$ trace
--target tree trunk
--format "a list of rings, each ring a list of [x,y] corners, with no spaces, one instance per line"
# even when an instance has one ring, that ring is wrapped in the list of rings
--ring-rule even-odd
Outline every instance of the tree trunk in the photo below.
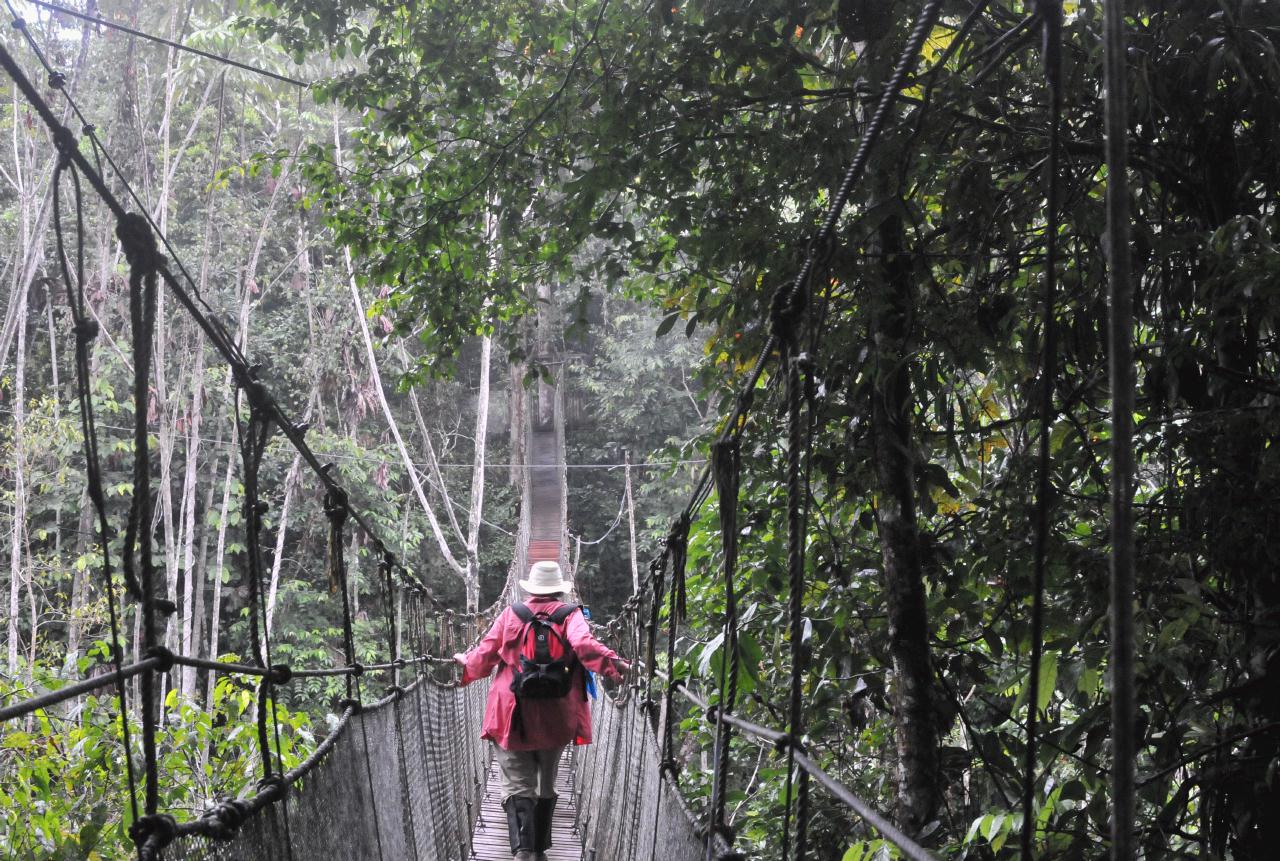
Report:
[[[18,676],[21,633],[19,619],[21,592],[24,580],[23,538],[26,513],[25,394],[27,291],[24,290],[18,305],[17,343],[13,385],[13,430],[12,445],[14,498],[10,537],[10,576],[7,657],[10,676]]]
[[[68,627],[67,658],[69,664],[73,665],[78,659],[85,628],[84,609],[88,601],[88,575],[89,567],[82,568],[73,562],[71,568],[72,578]],[[77,536],[75,546],[76,561],[87,553],[92,545],[90,538],[93,522],[91,517],[93,509],[87,490],[79,495],[79,516],[77,522]]]
[[[428,498],[400,432],[383,387],[363,304],[354,275],[349,251],[344,249],[349,286],[376,396],[411,483],[426,516],[439,549],[449,567],[465,581],[467,577],[467,567],[459,561],[449,546],[438,518]],[[447,489],[441,486],[442,498],[446,508],[450,505]]]
[[[938,739],[932,700],[933,681],[921,551],[915,504],[915,460],[912,436],[911,348],[908,342],[909,323],[915,308],[909,258],[904,255],[903,227],[898,215],[887,217],[878,230],[881,253],[885,254],[878,296],[874,297],[872,331],[875,353],[875,382],[872,395],[872,430],[875,447],[876,514],[883,562],[889,627],[889,647],[893,665],[892,704],[896,726],[898,820],[908,833],[916,833],[932,819],[940,800]]]
[[[180,654],[191,655],[193,651],[194,595],[197,585],[195,574],[195,534],[199,520],[197,516],[197,494],[199,479],[197,467],[199,462],[201,417],[203,408],[203,382],[204,366],[202,345],[197,342],[194,347],[196,364],[192,376],[191,408],[188,414],[186,456],[182,510],[182,572],[183,590],[181,608]],[[182,667],[179,679],[179,691],[185,698],[193,697],[196,674],[194,668]]]
[[[522,487],[524,471],[524,465],[527,461],[526,435],[527,431],[527,390],[523,382],[529,366],[523,362],[510,362],[509,367],[508,416],[509,456],[508,483],[514,487]]]
[[[468,531],[466,539],[467,571],[465,580],[467,597],[467,612],[472,613],[478,612],[480,599],[479,590],[480,565],[478,552],[479,534],[483,511],[490,389],[491,337],[485,336],[481,341],[479,386],[477,394],[474,433],[474,452],[468,512]]]
[[[633,493],[630,451],[625,451],[624,456],[624,486],[625,502],[627,510],[629,533],[629,556],[633,585],[633,594],[640,595],[640,579],[637,554],[635,508]]]
[[[238,430],[233,423],[231,433],[231,441],[224,478],[219,524],[216,543],[212,598],[210,612],[208,658],[214,660],[218,658],[222,587],[224,577],[227,522],[231,505],[231,493],[238,442]],[[206,702],[212,702],[213,688],[216,681],[215,675],[211,673],[208,679],[206,693]]]

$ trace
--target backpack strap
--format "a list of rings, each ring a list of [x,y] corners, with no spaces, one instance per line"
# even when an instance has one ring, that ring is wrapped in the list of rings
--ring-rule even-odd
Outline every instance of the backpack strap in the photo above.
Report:
[[[582,608],[577,605],[570,605],[566,604],[557,609],[548,616],[549,620],[556,624],[561,624],[567,620],[574,612]]]
[[[526,605],[522,603],[513,603],[511,608],[518,618],[523,622],[528,623],[533,621],[535,617],[535,613]]]

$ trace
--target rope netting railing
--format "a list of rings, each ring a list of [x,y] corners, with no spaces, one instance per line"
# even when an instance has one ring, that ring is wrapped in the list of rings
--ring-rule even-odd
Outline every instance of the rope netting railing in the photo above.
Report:
[[[475,731],[481,719],[487,688],[482,684],[460,688],[422,672],[410,686],[394,688],[377,702],[361,707],[348,702],[331,733],[305,762],[273,781],[261,784],[253,794],[217,805],[194,821],[174,825],[160,835],[167,843],[163,858],[220,861],[250,858],[308,858],[437,861],[471,857],[472,827],[488,766],[486,750]]]

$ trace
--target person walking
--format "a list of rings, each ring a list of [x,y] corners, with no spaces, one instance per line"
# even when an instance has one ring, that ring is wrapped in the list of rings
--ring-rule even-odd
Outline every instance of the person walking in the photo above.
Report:
[[[540,561],[531,566],[527,579],[519,582],[530,598],[504,609],[478,644],[468,652],[452,656],[463,667],[462,686],[486,677],[499,668],[489,692],[480,736],[492,742],[501,771],[503,803],[514,861],[544,861],[551,844],[551,824],[558,797],[554,789],[561,755],[566,746],[592,743],[591,715],[586,694],[587,669],[599,674],[609,683],[618,681],[630,665],[593,636],[580,607],[563,602],[571,587],[557,561]]]

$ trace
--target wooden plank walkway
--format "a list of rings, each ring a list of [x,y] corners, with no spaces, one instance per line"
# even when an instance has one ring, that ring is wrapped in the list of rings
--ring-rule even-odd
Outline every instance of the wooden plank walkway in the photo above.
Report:
[[[497,761],[491,763],[479,817],[475,823],[473,841],[473,861],[510,861],[512,856],[508,834],[506,814],[501,805],[501,792]],[[556,788],[560,798],[553,819],[553,846],[546,854],[548,861],[582,861],[581,839],[574,833],[575,815],[571,782],[572,766],[570,755],[566,750],[558,775]]]

